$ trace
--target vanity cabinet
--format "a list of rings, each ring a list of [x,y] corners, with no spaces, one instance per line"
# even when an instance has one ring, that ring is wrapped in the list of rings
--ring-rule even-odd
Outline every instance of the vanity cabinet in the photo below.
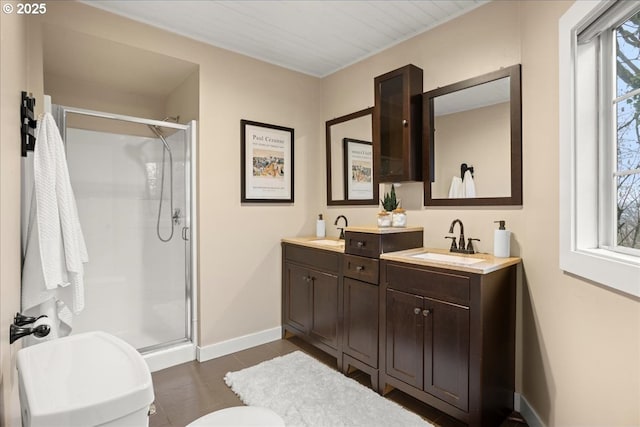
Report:
[[[380,266],[380,370],[379,391],[384,394],[390,387],[394,387],[472,426],[498,426],[512,412],[515,376],[515,308],[516,264],[485,274],[470,273],[451,269],[417,265],[382,259]]]
[[[375,97],[373,131],[374,171],[376,182],[422,181],[422,108],[423,70],[411,64],[379,76],[374,79],[374,99]]]
[[[379,261],[380,254],[423,246],[423,232],[422,228],[406,229],[359,229],[355,227],[345,233],[345,252],[343,264],[344,286],[343,359],[343,371],[347,372],[350,367],[356,368],[370,375],[372,387],[378,390],[379,362]]]
[[[460,306],[437,300],[388,289],[386,293],[386,374],[419,389],[423,390],[464,411],[468,410],[469,333],[469,307]]]
[[[283,277],[282,314],[283,336],[287,332],[299,336],[312,344],[335,357],[341,366],[340,314],[342,305],[342,253],[282,243],[283,257]]]

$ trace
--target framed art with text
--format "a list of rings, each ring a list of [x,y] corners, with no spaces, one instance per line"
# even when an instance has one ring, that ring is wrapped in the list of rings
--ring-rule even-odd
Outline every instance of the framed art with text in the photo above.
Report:
[[[344,150],[344,162],[345,194],[347,200],[367,200],[373,198],[373,160],[372,143],[370,142],[347,138],[343,138]]]
[[[294,168],[293,155],[294,129],[280,126],[256,122],[242,119],[241,127],[241,202],[279,203],[294,203]]]

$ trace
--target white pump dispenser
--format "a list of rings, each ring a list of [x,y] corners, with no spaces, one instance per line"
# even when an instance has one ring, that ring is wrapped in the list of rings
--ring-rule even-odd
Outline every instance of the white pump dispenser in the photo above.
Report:
[[[326,233],[326,228],[325,221],[322,214],[319,214],[318,217],[316,228],[316,237],[320,238],[324,238]]]
[[[499,229],[494,231],[494,257],[510,257],[510,238],[511,232],[505,229],[505,223],[504,219],[499,221],[494,221],[495,223],[499,223]]]

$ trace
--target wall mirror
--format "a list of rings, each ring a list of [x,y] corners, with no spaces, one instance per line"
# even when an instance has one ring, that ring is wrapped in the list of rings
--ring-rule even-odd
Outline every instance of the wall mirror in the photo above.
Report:
[[[373,131],[372,122],[373,107],[372,107],[327,121],[326,126],[327,191],[327,205],[378,205],[378,186],[374,185],[373,172],[373,161],[372,138]]]
[[[522,205],[521,91],[520,65],[519,64],[427,92],[423,94],[423,116],[424,165],[425,177],[429,177],[424,186],[424,206]]]

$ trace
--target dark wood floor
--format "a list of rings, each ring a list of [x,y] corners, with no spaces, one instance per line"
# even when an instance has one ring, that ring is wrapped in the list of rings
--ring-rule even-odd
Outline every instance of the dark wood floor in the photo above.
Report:
[[[194,361],[169,368],[152,374],[154,386],[156,413],[150,417],[150,427],[182,427],[203,415],[223,408],[243,405],[239,398],[224,383],[223,376],[230,371],[237,371],[264,361],[298,350],[305,352],[331,367],[336,369],[336,360],[319,350],[294,337],[289,339],[276,341],[201,363]],[[434,425],[444,427],[460,427],[465,425],[397,390],[393,390],[385,396],[419,415]],[[526,423],[515,413],[500,427],[526,427]],[[350,376],[365,385],[370,386],[369,376],[355,370]]]

